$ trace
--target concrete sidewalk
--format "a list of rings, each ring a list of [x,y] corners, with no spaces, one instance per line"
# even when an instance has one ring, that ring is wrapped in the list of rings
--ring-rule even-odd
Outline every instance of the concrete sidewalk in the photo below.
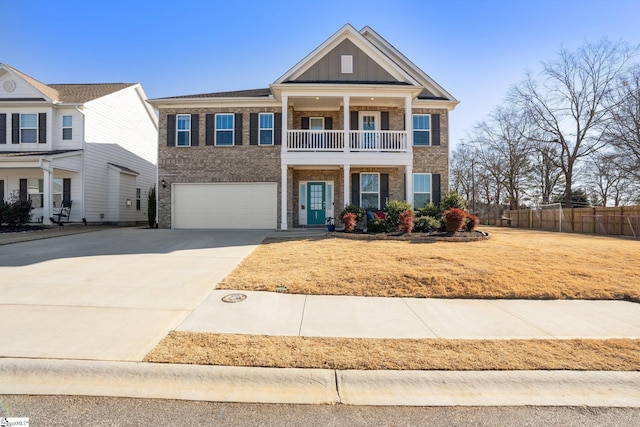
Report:
[[[499,339],[640,338],[640,304],[622,301],[549,300],[450,300],[443,299],[297,295],[265,292],[222,290],[215,290],[176,328],[180,331],[266,335],[366,338],[439,338],[462,339]],[[229,297],[240,302],[224,302],[222,298]]]

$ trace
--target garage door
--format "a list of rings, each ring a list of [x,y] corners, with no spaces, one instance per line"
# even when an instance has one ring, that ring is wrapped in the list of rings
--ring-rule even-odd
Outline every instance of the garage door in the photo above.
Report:
[[[172,208],[173,228],[186,229],[231,228],[254,229],[277,229],[277,183],[231,183],[181,184],[175,183],[172,187]]]

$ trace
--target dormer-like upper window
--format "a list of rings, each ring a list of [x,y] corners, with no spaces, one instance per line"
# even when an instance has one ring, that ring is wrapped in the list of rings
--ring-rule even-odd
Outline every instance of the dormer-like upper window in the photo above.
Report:
[[[342,55],[341,58],[341,73],[344,74],[352,74],[353,72],[353,56],[351,55]]]

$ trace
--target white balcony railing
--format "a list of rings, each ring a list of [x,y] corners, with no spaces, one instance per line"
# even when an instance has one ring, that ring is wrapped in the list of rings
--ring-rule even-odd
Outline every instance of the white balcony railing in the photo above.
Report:
[[[348,151],[393,152],[407,152],[407,136],[406,131],[348,131],[349,138]],[[288,130],[286,139],[287,143],[286,147],[287,151],[344,151],[344,130],[326,130],[322,131],[312,130]]]

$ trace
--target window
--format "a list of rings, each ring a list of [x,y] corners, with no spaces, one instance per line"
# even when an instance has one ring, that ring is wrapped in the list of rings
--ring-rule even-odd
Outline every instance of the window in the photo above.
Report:
[[[273,123],[274,117],[273,113],[259,113],[259,145],[273,145]]]
[[[374,174],[368,173],[362,173],[360,176],[360,206],[366,209],[371,208],[379,209],[379,174],[375,173]]]
[[[43,183],[44,183],[43,179],[27,179],[27,192],[29,200],[32,202],[32,207],[39,208],[43,207]]]
[[[136,188],[136,210],[140,211],[141,209],[141,190],[140,188]]]
[[[20,142],[25,143],[36,143],[38,135],[38,118],[37,114],[20,114]]]
[[[63,196],[63,179],[57,178],[52,179],[52,203],[54,208],[62,206]]]
[[[353,56],[351,55],[341,55],[341,73],[346,74],[352,74],[353,72]]]
[[[234,136],[233,132],[234,126],[234,114],[216,114],[216,120],[215,145],[224,146],[232,146],[234,143]]]
[[[72,116],[68,115],[64,115],[62,118],[62,139],[65,140],[71,140],[72,138]]]
[[[430,138],[430,115],[420,114],[414,114],[413,117],[413,145],[419,145],[426,146],[431,145]]]
[[[431,202],[431,174],[421,173],[417,173],[413,175],[414,208],[420,208]]]
[[[177,141],[176,146],[190,146],[190,137],[191,119],[191,115],[177,115]]]
[[[311,117],[309,121],[309,125],[310,130],[324,130],[324,117]]]

